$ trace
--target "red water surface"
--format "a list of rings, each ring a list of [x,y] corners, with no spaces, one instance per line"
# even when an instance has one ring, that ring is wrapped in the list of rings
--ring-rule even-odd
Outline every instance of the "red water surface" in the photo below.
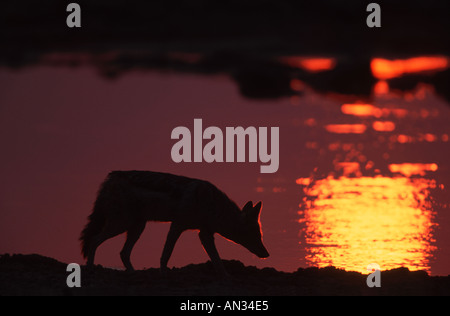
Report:
[[[216,237],[218,250],[224,259],[239,259],[248,265],[267,266],[286,271],[293,271],[299,267],[335,265],[348,270],[364,270],[368,264],[377,263],[383,269],[401,266],[426,270],[433,274],[446,275],[450,273],[450,218],[449,214],[450,162],[449,158],[450,106],[435,95],[432,88],[423,86],[406,96],[392,93],[382,84],[373,100],[347,103],[307,90],[297,97],[295,107],[289,98],[264,101],[255,101],[242,98],[235,83],[229,77],[131,72],[113,81],[104,80],[89,68],[64,69],[37,67],[21,71],[0,70],[0,137],[1,145],[0,253],[38,253],[64,261],[82,263],[78,238],[92,207],[99,186],[109,171],[134,169],[162,171],[209,180],[225,192],[241,206],[248,200],[263,201],[262,222],[265,243],[271,255],[267,260],[260,260],[243,248],[220,237]],[[204,126],[255,126],[280,126],[280,168],[276,174],[260,174],[259,163],[173,163],[170,154],[173,143],[170,137],[173,127],[184,126],[193,129],[193,118],[202,118]],[[149,222],[131,257],[136,268],[157,267],[169,225]],[[186,232],[179,240],[169,265],[179,266],[208,260],[195,232]],[[103,244],[98,251],[97,262],[105,266],[121,267],[119,253],[125,238],[118,237]]]

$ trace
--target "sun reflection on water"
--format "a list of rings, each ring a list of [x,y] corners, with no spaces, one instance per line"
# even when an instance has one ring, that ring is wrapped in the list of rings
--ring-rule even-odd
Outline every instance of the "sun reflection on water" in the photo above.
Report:
[[[402,177],[387,177],[380,176],[352,178],[346,177],[335,178],[331,177],[315,181],[297,180],[297,184],[303,185],[305,196],[301,205],[301,222],[304,226],[303,233],[307,254],[306,258],[310,265],[321,267],[332,265],[339,268],[366,273],[366,268],[369,263],[376,262],[385,270],[403,266],[413,270],[430,270],[430,259],[434,250],[432,233],[434,227],[432,210],[429,199],[429,188],[433,185],[432,180]]]
[[[449,67],[449,58],[445,56],[422,56],[406,59],[391,60],[380,58],[374,58],[371,62],[371,67],[374,77],[383,80],[399,77],[405,74],[416,73],[427,71],[440,71]]]
[[[432,85],[420,82],[411,90],[405,91],[397,90],[394,78],[405,77],[409,75],[429,76],[450,68],[450,56],[419,56],[414,58],[391,60],[376,57],[371,60],[372,76],[378,81],[374,84],[371,97],[340,98],[331,96],[320,115],[312,111],[306,117],[293,120],[294,126],[303,126],[308,134],[304,142],[305,156],[311,154],[308,171],[297,175],[296,184],[303,189],[298,218],[301,227],[300,234],[301,260],[305,257],[307,265],[319,267],[333,266],[347,270],[367,273],[367,265],[375,263],[385,270],[401,267],[434,273],[443,251],[441,232],[445,226],[441,220],[443,200],[444,181],[448,168],[444,155],[448,155],[449,129],[445,123],[448,118],[448,109],[440,99],[436,98],[435,89]],[[296,104],[308,105],[309,100],[317,108],[313,98],[309,97],[305,82],[293,78],[291,82],[291,89],[305,95],[304,100],[297,96]],[[305,68],[300,59],[289,59],[290,65]],[[435,232],[440,223],[439,234]]]
[[[293,56],[280,57],[280,61],[292,67],[300,68],[313,73],[331,70],[335,68],[337,62],[335,58],[315,57]]]

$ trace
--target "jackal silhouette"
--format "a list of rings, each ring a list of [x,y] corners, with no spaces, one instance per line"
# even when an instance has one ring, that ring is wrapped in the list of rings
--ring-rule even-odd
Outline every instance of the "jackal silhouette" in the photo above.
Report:
[[[100,187],[94,206],[92,214],[88,217],[88,222],[81,234],[82,252],[88,266],[93,266],[96,249],[105,241],[127,231],[127,238],[120,255],[122,262],[127,270],[133,270],[130,258],[132,249],[144,230],[147,221],[172,222],[167,237],[160,262],[161,271],[165,272],[175,244],[183,231],[192,229],[199,230],[199,239],[218,273],[226,273],[216,248],[213,235],[217,233],[230,240],[243,246],[260,258],[267,258],[269,254],[262,242],[261,226],[259,221],[262,201],[255,205],[250,201],[246,203],[242,210],[219,189],[209,182],[197,179],[165,173],[146,171],[112,171]]]

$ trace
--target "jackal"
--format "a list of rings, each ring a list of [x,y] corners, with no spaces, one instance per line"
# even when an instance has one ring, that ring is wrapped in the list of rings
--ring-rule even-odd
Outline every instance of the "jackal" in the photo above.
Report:
[[[270,255],[263,244],[260,221],[261,201],[255,205],[250,201],[241,209],[221,191],[209,182],[191,178],[164,173],[145,171],[112,171],[101,186],[88,222],[81,234],[82,252],[88,266],[93,266],[96,249],[105,241],[120,234],[127,232],[126,242],[120,254],[121,260],[127,270],[133,270],[130,258],[132,249],[144,230],[147,221],[172,222],[168,234],[160,261],[161,272],[166,272],[168,262],[176,242],[183,231],[191,229],[199,230],[199,238],[204,248],[218,272],[225,272],[214,242],[214,234],[217,233],[230,240],[243,246],[260,258],[265,258]]]

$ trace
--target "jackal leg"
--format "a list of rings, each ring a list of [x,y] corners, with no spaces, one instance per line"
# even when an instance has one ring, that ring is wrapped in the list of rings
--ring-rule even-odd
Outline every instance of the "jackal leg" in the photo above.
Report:
[[[126,227],[122,223],[118,222],[107,222],[103,229],[98,235],[94,237],[89,247],[87,258],[87,266],[93,266],[94,264],[95,254],[98,247],[104,242],[109,239],[121,234],[126,231]]]
[[[209,256],[214,266],[215,270],[219,273],[226,276],[226,272],[221,259],[217,251],[214,240],[214,234],[210,232],[201,230],[199,233],[199,237],[203,246],[205,250]]]
[[[162,273],[165,273],[167,270],[167,264],[173,251],[175,245],[183,230],[181,229],[176,225],[172,223],[170,227],[163,251],[160,261],[160,268]]]
[[[127,233],[127,238],[123,248],[120,254],[121,259],[127,271],[134,271],[134,269],[131,263],[130,258],[132,250],[134,246],[140,237],[145,228],[147,222],[143,221],[142,221],[131,226]]]

